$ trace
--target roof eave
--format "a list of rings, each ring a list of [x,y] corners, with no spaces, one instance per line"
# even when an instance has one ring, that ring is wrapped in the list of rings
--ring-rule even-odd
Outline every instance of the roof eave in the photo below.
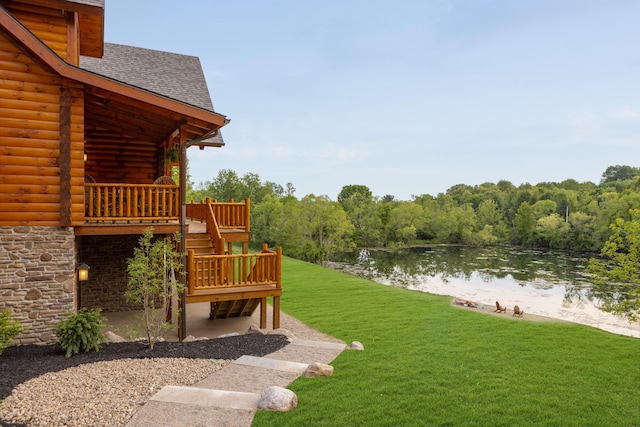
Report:
[[[27,50],[60,76],[85,84],[94,86],[162,108],[200,120],[214,124],[218,129],[229,123],[225,115],[209,111],[121,82],[91,72],[71,65],[66,62],[11,15],[4,7],[0,4],[0,26],[7,34],[20,43]]]

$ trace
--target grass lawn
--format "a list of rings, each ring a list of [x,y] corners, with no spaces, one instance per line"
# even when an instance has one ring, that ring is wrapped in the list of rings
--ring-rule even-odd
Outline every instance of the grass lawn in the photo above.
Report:
[[[451,306],[451,298],[390,287],[285,257],[283,264],[283,285],[282,310],[313,327],[350,343],[355,340],[363,342],[366,351],[344,351],[332,364],[335,368],[333,376],[313,379],[300,378],[288,387],[298,395],[298,408],[286,413],[258,411],[254,420],[254,426],[443,426],[474,425],[515,426],[528,425],[563,426],[640,426],[640,339],[621,336],[578,324],[528,321],[509,317],[490,316]]]

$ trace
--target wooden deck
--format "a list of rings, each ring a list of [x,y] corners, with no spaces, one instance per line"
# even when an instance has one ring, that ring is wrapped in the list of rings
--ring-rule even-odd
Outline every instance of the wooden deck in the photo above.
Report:
[[[260,253],[250,254],[248,248],[250,237],[250,203],[248,199],[241,202],[218,202],[210,200],[186,205],[187,231],[186,236],[186,288],[183,296],[185,304],[209,302],[211,319],[252,315],[260,305],[260,328],[267,328],[267,298],[273,298],[273,327],[278,329],[280,322],[280,298],[282,294],[281,268],[282,258],[281,247],[271,251],[264,244]],[[86,183],[86,209],[84,225],[75,227],[75,235],[109,235],[142,234],[147,227],[153,227],[154,234],[170,234],[181,230],[178,205],[180,198],[179,187],[172,185],[100,184]],[[242,253],[233,254],[234,243],[242,243]]]
[[[184,295],[185,304],[210,302],[210,319],[249,316],[260,306],[260,328],[267,328],[267,298],[273,298],[273,315],[272,324],[274,329],[280,328],[280,298],[282,294],[281,266],[282,262],[282,251],[280,247],[274,251],[263,245],[261,252],[256,254],[248,254],[250,231],[249,199],[239,203],[231,201],[222,203],[209,200],[199,204],[187,204],[186,215],[190,222],[187,238],[187,284]],[[233,242],[242,242],[242,254],[233,254]],[[210,241],[210,248],[202,244]]]

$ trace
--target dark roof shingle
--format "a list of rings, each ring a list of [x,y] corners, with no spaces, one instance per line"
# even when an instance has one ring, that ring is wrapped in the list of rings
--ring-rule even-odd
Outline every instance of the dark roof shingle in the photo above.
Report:
[[[105,43],[103,58],[81,57],[80,67],[87,70],[119,81],[210,111],[214,111],[203,71],[198,57],[117,44]]]
[[[213,112],[214,110],[202,68],[198,57],[117,44],[104,43],[104,58],[81,57],[80,64],[81,68],[118,81]],[[208,143],[223,144],[222,134],[219,132],[214,136],[206,140]]]

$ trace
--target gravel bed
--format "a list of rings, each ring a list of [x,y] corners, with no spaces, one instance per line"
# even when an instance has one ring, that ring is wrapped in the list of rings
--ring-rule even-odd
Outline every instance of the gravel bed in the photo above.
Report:
[[[0,426],[123,426],[138,408],[165,385],[191,385],[200,381],[242,355],[263,356],[285,347],[289,342],[284,335],[247,334],[186,343],[160,342],[151,351],[142,343],[117,343],[105,344],[99,352],[81,353],[67,359],[60,349],[53,346],[37,346],[33,345],[10,347],[0,356],[0,399],[4,399],[0,405]]]
[[[191,385],[205,378],[209,375],[227,365],[229,361],[217,359],[156,358],[152,359],[127,359],[87,364],[43,375],[19,385],[13,392],[0,406],[0,412],[4,420],[14,424],[22,424],[35,427],[54,426],[123,426],[137,410],[143,404],[163,387],[167,385]]]

